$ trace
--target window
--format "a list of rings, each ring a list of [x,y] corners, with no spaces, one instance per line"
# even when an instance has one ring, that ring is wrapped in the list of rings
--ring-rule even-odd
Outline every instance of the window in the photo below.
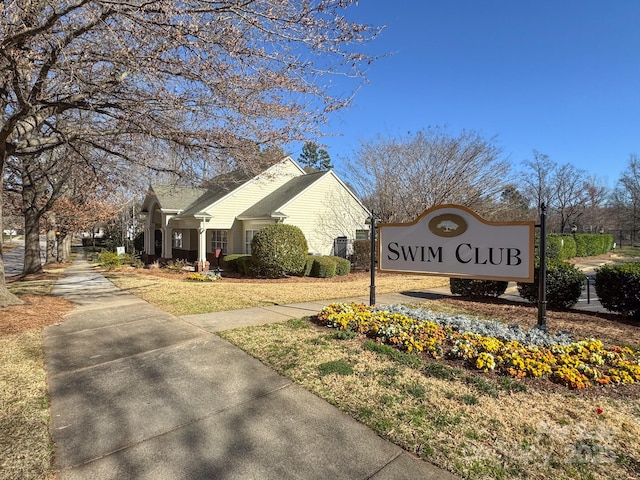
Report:
[[[369,230],[356,230],[356,240],[368,240],[369,238]]]
[[[174,231],[173,234],[172,244],[173,248],[177,248],[180,249],[184,246],[183,245],[182,231]]]
[[[247,254],[251,254],[251,243],[253,238],[255,234],[259,230],[246,230],[245,233],[245,253]]]
[[[227,230],[212,230],[211,247],[212,251],[214,251],[219,248],[222,252],[227,253]]]

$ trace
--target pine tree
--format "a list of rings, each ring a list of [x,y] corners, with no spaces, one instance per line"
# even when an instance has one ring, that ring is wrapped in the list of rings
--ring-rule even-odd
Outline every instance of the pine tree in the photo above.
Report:
[[[318,171],[328,170],[333,168],[329,154],[326,150],[318,147],[318,145],[312,142],[306,142],[303,147],[299,158],[299,162],[308,173]]]

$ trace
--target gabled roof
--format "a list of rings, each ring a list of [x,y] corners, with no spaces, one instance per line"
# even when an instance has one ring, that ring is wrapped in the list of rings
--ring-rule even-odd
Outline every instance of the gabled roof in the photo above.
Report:
[[[270,218],[276,216],[281,216],[279,210],[293,198],[308,188],[324,176],[330,173],[329,171],[324,171],[304,175],[290,180],[275,191],[265,197],[236,217],[240,220],[260,218]]]
[[[251,179],[254,176],[241,170],[237,170],[229,173],[217,176],[208,183],[208,187],[205,194],[203,195],[185,209],[179,216],[184,217],[202,215],[207,208],[219,200]]]
[[[173,185],[152,185],[150,188],[153,194],[157,199],[162,209],[169,210],[181,211],[187,208],[193,203],[207,193],[207,189]]]

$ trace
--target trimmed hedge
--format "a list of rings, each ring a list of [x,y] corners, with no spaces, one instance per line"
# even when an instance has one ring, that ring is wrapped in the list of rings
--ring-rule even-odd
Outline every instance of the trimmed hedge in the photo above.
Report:
[[[247,254],[230,254],[222,257],[221,268],[224,270],[235,272],[240,272],[239,266],[238,264],[238,260],[243,257],[251,257]]]
[[[351,262],[347,259],[336,256],[332,257],[336,263],[336,275],[338,276],[349,275],[351,267]]]
[[[585,256],[596,256],[609,252],[613,247],[613,235],[609,234],[582,234],[577,236],[581,238],[585,244]]]
[[[587,242],[584,235],[576,235],[575,239],[576,247],[576,257],[586,257],[587,255]]]
[[[241,255],[235,260],[236,266],[238,272],[244,275],[251,275],[253,267],[253,257],[250,255]]]
[[[569,235],[547,234],[547,258],[554,260],[564,261],[575,257],[596,256],[609,252],[613,248],[614,240],[613,235],[609,234],[583,234]],[[540,239],[538,235],[535,239],[535,250],[536,258],[539,258],[539,243]]]
[[[582,292],[582,288],[586,281],[586,276],[574,266],[565,262],[549,260],[547,267],[547,306],[554,308],[569,308],[577,303]],[[532,302],[538,302],[539,271],[539,267],[537,264],[534,271],[534,283],[517,282],[518,294],[523,298]]]
[[[509,282],[503,281],[498,281],[474,279],[456,278],[451,277],[450,280],[450,285],[451,293],[455,295],[460,295],[466,297],[498,297],[505,293]]]
[[[621,265],[605,265],[596,270],[595,283],[595,290],[601,304],[608,310],[638,319],[640,319],[640,263],[629,263]]]
[[[336,274],[336,267],[337,263],[332,257],[326,256],[318,256],[314,258],[312,267],[310,272],[310,276],[314,277],[323,278],[333,278]]]
[[[304,272],[304,276],[307,277],[311,275],[311,271],[316,257],[311,254],[309,254],[306,259],[306,263]]]
[[[306,238],[300,228],[293,225],[279,223],[267,226],[255,233],[251,243],[251,248],[253,260],[253,269],[257,275],[272,278],[276,278],[291,275],[300,275],[304,274],[308,249]]]

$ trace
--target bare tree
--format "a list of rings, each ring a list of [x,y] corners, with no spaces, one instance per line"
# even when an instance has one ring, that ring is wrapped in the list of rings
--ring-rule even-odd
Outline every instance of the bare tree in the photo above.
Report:
[[[304,139],[315,133],[331,111],[347,106],[352,96],[335,97],[326,84],[318,82],[319,76],[328,73],[364,78],[363,69],[372,59],[357,48],[377,35],[378,29],[347,21],[343,11],[356,0],[321,0],[313,3],[290,0],[255,0],[251,2],[194,0],[179,2],[169,0],[115,2],[111,0],[6,0],[0,12],[0,173],[9,158],[34,159],[45,151],[63,144],[82,150],[90,147],[117,156],[130,163],[166,169],[143,149],[153,138],[159,149],[215,151],[224,152],[244,144],[246,138],[261,144],[275,144]],[[0,254],[0,306],[8,302],[2,259]],[[251,158],[241,156],[242,147],[234,157],[245,166],[251,166]],[[187,162],[189,155],[179,156]]]
[[[490,219],[498,221],[519,221],[532,220],[536,212],[531,210],[529,201],[519,190],[515,184],[508,184],[501,193],[496,210],[496,214]]]
[[[585,210],[582,220],[583,230],[592,233],[603,231],[606,229],[605,220],[605,209],[607,200],[610,194],[608,188],[603,184],[602,180],[595,175],[591,175],[585,181]]]
[[[560,165],[550,159],[547,155],[533,150],[534,160],[524,162],[525,168],[521,175],[521,187],[524,194],[530,201],[535,203],[540,216],[540,206],[544,203],[548,206],[550,222],[557,222],[558,232],[564,232],[569,225],[576,224],[584,213],[587,205],[590,182],[587,172],[577,168],[573,165],[568,163]]]
[[[559,218],[559,232],[564,233],[568,225],[576,225],[583,214],[587,203],[587,173],[577,168],[571,164],[564,164],[557,168],[552,178],[552,182],[551,201],[550,205]]]
[[[521,190],[530,203],[534,203],[537,210],[537,217],[540,217],[540,208],[543,203],[549,206],[551,202],[552,181],[551,179],[554,173],[557,168],[557,164],[546,155],[534,150],[533,153],[533,160],[526,160],[524,163],[524,169],[521,178]]]
[[[612,195],[612,202],[616,207],[616,211],[620,216],[618,223],[618,228],[622,230],[629,230],[631,233],[631,240],[633,243],[640,224],[640,158],[635,154],[631,154],[627,167],[619,179]]]
[[[403,138],[378,138],[374,141],[363,142],[348,166],[349,179],[359,192],[364,201],[384,222],[404,222],[413,220],[427,209],[445,203],[455,203],[475,209],[482,214],[488,214],[482,209],[489,205],[486,199],[497,197],[504,188],[509,170],[508,162],[500,158],[501,151],[491,139],[487,140],[473,132],[464,132],[454,137],[441,129],[420,130],[414,135],[409,134]]]

